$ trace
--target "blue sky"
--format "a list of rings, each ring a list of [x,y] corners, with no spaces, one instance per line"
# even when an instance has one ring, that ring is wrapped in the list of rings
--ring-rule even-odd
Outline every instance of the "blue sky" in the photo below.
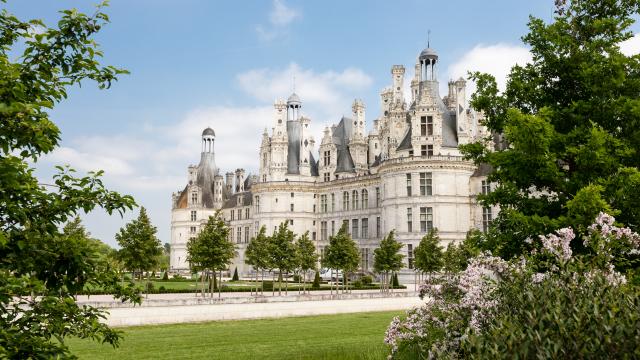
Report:
[[[223,173],[241,167],[255,173],[261,131],[272,126],[271,110],[274,99],[288,97],[296,77],[296,91],[303,100],[303,113],[311,118],[318,143],[322,127],[338,121],[341,115],[350,113],[350,105],[355,97],[365,100],[368,125],[379,115],[379,91],[389,84],[391,65],[402,64],[407,68],[407,78],[412,76],[416,57],[426,45],[427,33],[431,29],[431,45],[440,55],[439,79],[463,76],[467,70],[484,70],[503,79],[511,65],[528,61],[529,53],[519,39],[527,30],[526,23],[530,14],[549,20],[553,12],[553,0],[445,1],[305,1],[283,0],[244,1],[164,0],[113,0],[106,10],[112,21],[96,36],[105,54],[104,63],[122,67],[132,71],[109,90],[101,91],[90,84],[71,90],[68,99],[57,106],[50,116],[62,129],[62,147],[38,163],[38,174],[43,177],[50,176],[52,164],[68,163],[79,170],[105,169],[105,181],[112,189],[134,195],[138,203],[148,208],[162,242],[169,242],[171,193],[185,186],[187,166],[199,161],[200,133],[207,125],[215,129],[217,162]],[[57,10],[75,7],[84,12],[94,12],[92,1],[9,0],[7,4],[0,5],[21,18],[39,18],[53,25],[58,17]],[[135,212],[122,218],[107,216],[99,211],[84,217],[85,223],[94,236],[114,246],[114,235]]]

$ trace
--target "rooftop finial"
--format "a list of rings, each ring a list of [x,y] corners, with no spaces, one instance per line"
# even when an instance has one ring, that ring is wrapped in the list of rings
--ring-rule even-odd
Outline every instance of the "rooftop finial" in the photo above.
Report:
[[[428,33],[428,41],[427,48],[430,48],[430,37],[431,31],[429,28]]]

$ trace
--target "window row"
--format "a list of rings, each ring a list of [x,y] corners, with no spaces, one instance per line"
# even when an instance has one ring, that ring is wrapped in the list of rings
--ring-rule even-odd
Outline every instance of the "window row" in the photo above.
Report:
[[[368,209],[370,207],[369,196],[369,192],[366,188],[360,191],[356,190],[350,191],[344,191],[342,194],[342,206],[341,210],[344,211],[364,209]],[[336,211],[336,196],[335,192],[330,194],[320,194],[320,213],[326,213]],[[380,207],[381,203],[381,198],[380,187],[375,187],[375,207]]]
[[[369,238],[373,235],[378,239],[381,235],[381,218],[376,216],[375,233],[370,233],[369,228],[369,218],[351,219],[351,224],[349,224],[349,218],[342,221],[352,238],[357,239],[364,239]],[[320,221],[320,240],[328,240],[329,236],[334,236],[338,229],[336,226],[336,221]]]
[[[425,233],[433,229],[433,207],[419,207],[419,230],[421,233]],[[407,219],[407,232],[414,232],[413,221],[413,208],[410,207],[406,209]]]
[[[231,210],[230,213],[230,220],[232,221],[236,220],[236,213],[237,213],[237,220],[242,220],[243,218],[243,209],[238,209],[237,212],[235,211],[237,210]],[[250,217],[250,210],[249,208],[245,208],[244,211],[244,219],[249,219]]]

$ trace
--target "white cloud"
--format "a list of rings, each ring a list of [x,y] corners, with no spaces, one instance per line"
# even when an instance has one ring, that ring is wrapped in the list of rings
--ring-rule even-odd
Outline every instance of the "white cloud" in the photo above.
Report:
[[[620,43],[620,49],[623,54],[627,56],[629,56],[636,55],[640,53],[640,35],[637,34],[635,35],[629,39]]]
[[[288,6],[281,0],[273,0],[272,7],[268,15],[268,19],[269,25],[264,25],[260,24],[255,26],[255,30],[260,40],[267,43],[273,41],[278,38],[282,38],[288,36],[289,32],[289,25],[294,21],[302,16],[301,12]]]
[[[499,43],[500,44],[489,45],[479,44],[465,54],[456,62],[449,66],[446,73],[449,77],[440,82],[445,86],[448,79],[468,78],[468,72],[480,71],[491,74],[495,77],[499,90],[504,90],[506,86],[507,75],[515,64],[523,65],[531,61],[532,57],[528,49],[522,46]],[[475,89],[475,84],[468,83],[467,94],[471,94]]]
[[[300,12],[294,9],[287,6],[283,1],[279,0],[273,0],[273,7],[269,15],[269,19],[270,23],[276,26],[284,26],[289,24],[293,21],[301,16]]]
[[[116,157],[103,155],[99,151],[93,152],[88,152],[69,147],[60,147],[43,158],[43,162],[51,163],[61,165],[69,165],[73,168],[85,172],[103,170],[108,173],[115,176],[126,176],[133,173],[133,169],[126,160]]]

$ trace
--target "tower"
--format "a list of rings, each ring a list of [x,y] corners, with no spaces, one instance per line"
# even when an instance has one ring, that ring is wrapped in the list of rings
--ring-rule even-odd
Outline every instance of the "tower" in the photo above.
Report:
[[[366,124],[365,119],[365,106],[362,100],[358,99],[355,99],[352,105],[352,111],[354,120],[353,133],[352,137],[364,137],[365,133]]]
[[[287,152],[287,174],[299,174],[300,172],[299,165],[301,160],[300,153],[302,142],[301,125],[299,120],[300,116],[300,112],[302,105],[301,101],[297,94],[293,93],[287,100],[287,135],[288,139]]]
[[[392,70],[391,68],[392,80],[393,102],[404,102],[403,90],[405,70],[404,66],[400,65],[393,65]]]

